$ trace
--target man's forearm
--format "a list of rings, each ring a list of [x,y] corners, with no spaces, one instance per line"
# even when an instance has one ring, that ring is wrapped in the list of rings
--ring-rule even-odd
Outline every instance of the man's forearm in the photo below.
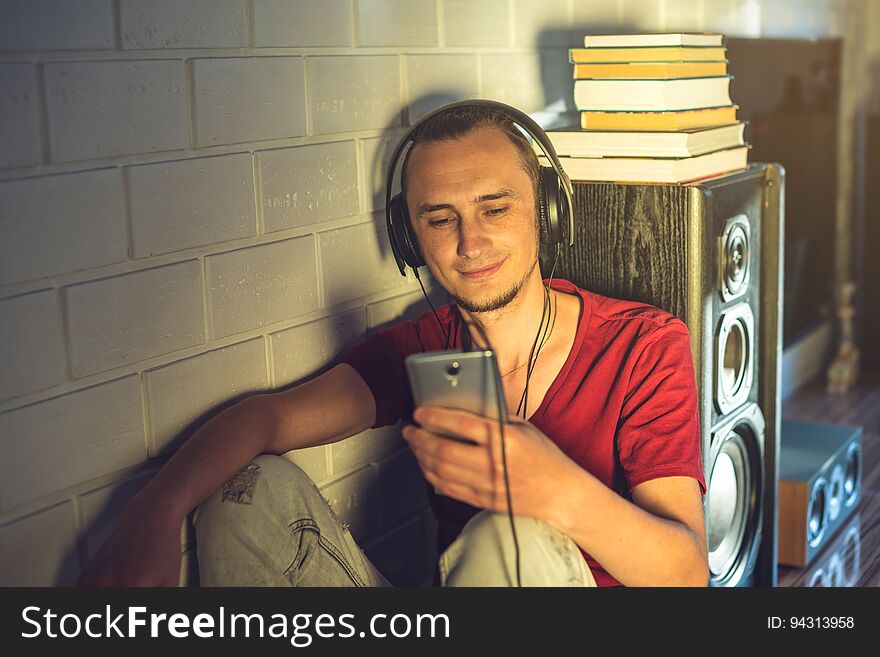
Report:
[[[159,512],[180,521],[193,509],[206,499],[228,479],[256,456],[264,452],[273,437],[277,424],[271,406],[262,394],[245,399],[219,413],[203,425],[181,446],[160,471],[130,502],[129,506],[140,511]]]
[[[617,494],[585,470],[579,469],[565,485],[567,492],[565,504],[554,515],[546,520],[568,535],[586,552],[599,562],[613,577],[626,586],[664,586],[705,585],[705,568],[704,547],[700,545],[701,538],[682,523],[656,516]]]

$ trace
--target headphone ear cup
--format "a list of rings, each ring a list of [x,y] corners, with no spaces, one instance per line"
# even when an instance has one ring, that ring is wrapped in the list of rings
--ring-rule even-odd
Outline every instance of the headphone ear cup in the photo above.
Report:
[[[548,221],[547,202],[545,188],[544,167],[540,167],[538,174],[538,182],[537,197],[540,242],[544,244],[548,244],[550,239]]]
[[[565,212],[564,208],[560,207],[560,203],[565,203],[560,198],[559,190],[560,180],[553,167],[541,166],[539,174],[540,218],[541,224],[541,238],[543,243],[553,245],[562,243],[563,239],[562,229],[560,220]]]
[[[399,267],[403,273],[401,261],[412,268],[424,266],[424,261],[416,240],[411,231],[407,206],[402,194],[398,193],[392,199],[389,207],[390,221],[390,231],[392,246]]]

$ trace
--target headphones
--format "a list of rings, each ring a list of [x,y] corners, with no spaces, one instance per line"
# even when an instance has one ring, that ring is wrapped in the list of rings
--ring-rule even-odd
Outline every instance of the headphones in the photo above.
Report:
[[[559,247],[563,244],[573,245],[573,217],[572,186],[568,177],[563,171],[554,148],[546,134],[536,122],[520,110],[499,102],[481,99],[473,99],[447,104],[428,114],[409,130],[395,149],[389,165],[386,188],[386,215],[387,227],[393,255],[401,274],[406,276],[405,267],[410,266],[418,278],[417,268],[426,265],[412,230],[407,205],[402,193],[392,196],[392,187],[397,164],[403,151],[423,124],[434,116],[454,108],[465,107],[483,107],[497,110],[508,116],[539,145],[552,166],[539,165],[538,186],[539,226],[541,242]]]

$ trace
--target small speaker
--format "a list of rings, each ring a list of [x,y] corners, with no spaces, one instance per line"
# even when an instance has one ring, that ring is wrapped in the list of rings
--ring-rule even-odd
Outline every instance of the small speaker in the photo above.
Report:
[[[779,563],[799,567],[807,565],[845,522],[857,507],[860,498],[861,480],[861,428],[835,425],[782,421],[778,528],[779,540]]]

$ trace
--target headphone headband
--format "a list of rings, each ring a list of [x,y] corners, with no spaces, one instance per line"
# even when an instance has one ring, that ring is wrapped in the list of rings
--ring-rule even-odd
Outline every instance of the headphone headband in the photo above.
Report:
[[[482,107],[497,110],[505,114],[538,143],[562,184],[568,207],[568,230],[569,246],[573,245],[574,238],[573,221],[573,194],[571,181],[563,170],[553,146],[543,129],[528,115],[514,107],[495,101],[483,99],[472,99],[449,103],[429,113],[408,130],[395,149],[390,161],[386,183],[385,209],[389,235],[394,251],[399,252],[392,226],[391,210],[392,188],[398,161],[403,151],[411,140],[412,136],[423,124],[436,115],[458,107]]]

